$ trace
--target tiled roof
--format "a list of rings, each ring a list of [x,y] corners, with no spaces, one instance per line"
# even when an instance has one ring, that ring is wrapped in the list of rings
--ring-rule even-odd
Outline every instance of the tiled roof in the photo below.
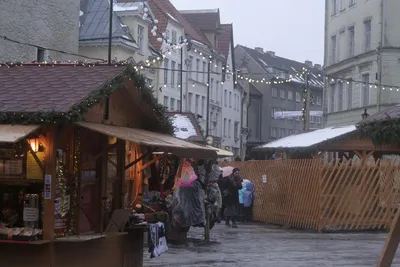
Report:
[[[398,104],[384,109],[376,113],[361,121],[361,123],[369,123],[377,121],[384,121],[395,120],[400,118],[400,104]]]
[[[157,26],[160,32],[165,32],[167,25],[169,19],[173,18],[179,22],[183,26],[186,35],[188,35],[193,39],[208,45],[210,45],[208,39],[195,28],[173,5],[169,0],[149,0],[148,3],[154,14],[156,19],[159,20],[159,24]],[[161,46],[161,44],[157,42],[156,38],[151,38],[151,41],[154,46],[159,49]]]
[[[229,53],[229,50],[232,44],[231,44],[233,36],[233,25],[231,24],[221,24],[222,33],[219,36],[217,49],[227,58]]]
[[[212,9],[208,10],[181,10],[180,13],[193,25],[197,28],[203,30],[215,30],[220,28],[220,16],[219,9]]]
[[[189,112],[182,112],[184,113],[176,112],[168,112],[167,114],[172,120],[174,127],[182,126],[183,125],[177,125],[179,120],[182,120],[181,117],[187,118],[190,125],[187,125],[183,127],[189,128],[187,127],[194,128],[196,135],[192,135],[186,139],[193,142],[204,143],[205,143],[205,139],[201,131],[201,128],[194,114]],[[175,134],[176,137],[180,138],[180,134],[185,134],[178,132],[183,129],[177,129],[178,133],[177,131]],[[186,129],[187,132],[190,129]]]
[[[285,58],[274,55],[271,55],[266,52],[262,53],[251,48],[246,47],[241,45],[237,45],[237,47],[241,48],[254,60],[261,66],[263,67],[267,75],[274,77],[274,75],[270,75],[268,71],[268,67],[272,67],[284,71],[290,75],[292,75],[292,82],[304,83],[305,82],[304,78],[297,75],[303,71],[303,67],[309,70],[311,74],[309,81],[311,86],[322,87],[324,86],[323,77],[323,70],[315,67],[310,67],[304,63],[299,62]]]
[[[121,74],[125,67],[105,66],[85,67],[68,64],[51,67],[39,67],[38,64],[20,66],[8,68],[4,67],[0,67],[0,112],[46,112],[50,111],[63,112],[69,111],[73,105],[77,104],[90,94],[94,90],[98,89],[108,81]]]
[[[108,43],[109,31],[109,18],[110,5],[108,0],[80,0],[80,10],[84,13],[80,18],[80,25],[79,40],[85,42],[85,41],[94,40]],[[127,28],[121,22],[119,18],[114,11],[113,20],[113,32],[112,34],[113,38],[113,42],[122,42],[127,45],[137,48],[136,43],[134,39],[130,34]]]

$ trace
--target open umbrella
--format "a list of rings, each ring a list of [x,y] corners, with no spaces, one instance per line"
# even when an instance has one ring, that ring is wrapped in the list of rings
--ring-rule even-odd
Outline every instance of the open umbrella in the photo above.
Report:
[[[223,167],[222,170],[223,177],[225,177],[231,175],[234,168],[235,167],[229,166],[225,166],[227,167]]]

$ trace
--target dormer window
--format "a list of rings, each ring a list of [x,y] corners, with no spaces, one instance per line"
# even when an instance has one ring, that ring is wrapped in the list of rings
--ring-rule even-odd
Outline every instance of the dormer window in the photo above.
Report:
[[[137,43],[139,47],[139,52],[142,53],[143,53],[144,41],[144,27],[140,25],[138,26],[137,35]]]

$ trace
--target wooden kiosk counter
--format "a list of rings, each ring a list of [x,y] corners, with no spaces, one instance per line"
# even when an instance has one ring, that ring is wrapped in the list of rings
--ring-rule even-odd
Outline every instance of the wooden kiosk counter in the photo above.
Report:
[[[144,77],[137,72],[136,68],[122,64],[113,66],[77,64],[40,64],[13,65],[0,69],[0,146],[0,266],[39,267],[81,266],[114,267],[142,267],[143,258],[143,226],[138,226],[127,232],[111,218],[113,211],[124,209],[132,197],[130,187],[137,175],[140,179],[141,171],[155,160],[155,152],[169,153],[185,157],[215,157],[216,150],[180,140],[172,137],[173,128],[162,106],[158,104],[151,91],[146,85]]]

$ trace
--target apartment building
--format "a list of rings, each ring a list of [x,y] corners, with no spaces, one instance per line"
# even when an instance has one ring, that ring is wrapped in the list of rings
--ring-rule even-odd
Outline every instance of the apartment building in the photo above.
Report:
[[[390,88],[391,86],[400,85],[400,78],[398,74],[400,70],[399,60],[400,56],[400,32],[396,29],[400,19],[397,13],[400,8],[400,1],[392,0],[381,1],[375,0],[326,0],[325,23],[325,82],[324,109],[326,126],[348,125],[357,123],[366,108],[369,115],[385,107],[400,102],[400,94],[397,89]]]
[[[273,115],[282,111],[295,111],[300,112],[305,106],[303,92],[306,84],[305,77],[302,73],[306,68],[310,73],[309,77],[309,88],[311,92],[312,101],[311,106],[311,111],[322,111],[323,86],[322,69],[321,65],[306,61],[303,63],[277,56],[274,51],[268,51],[264,52],[263,48],[258,47],[253,49],[238,44],[235,48],[235,56],[238,67],[242,72],[241,77],[245,77],[249,87],[248,114],[247,124],[248,129],[247,152],[247,156],[250,156],[251,149],[258,145],[270,142],[274,140],[300,132],[304,130],[304,123],[301,116],[285,118],[278,118]],[[310,129],[317,129],[322,127],[322,116],[310,116]]]
[[[76,54],[78,50],[79,12],[79,0],[51,1],[42,0],[34,1],[14,0],[16,1],[2,1],[0,11],[0,22],[1,28],[0,35],[22,43],[27,43],[46,48],[63,51]],[[57,60],[72,60],[76,58],[70,55],[22,44],[19,44],[0,38],[0,58],[1,62],[13,61],[26,62],[38,61],[39,62]]]

